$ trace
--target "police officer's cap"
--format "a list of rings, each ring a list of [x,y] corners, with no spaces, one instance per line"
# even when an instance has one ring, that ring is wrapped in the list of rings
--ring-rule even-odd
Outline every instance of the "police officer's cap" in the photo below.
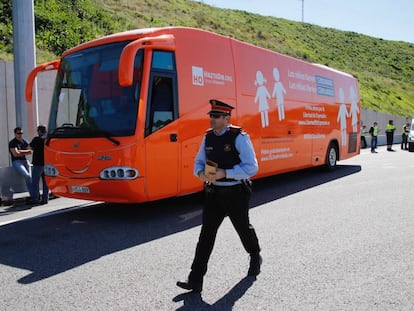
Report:
[[[214,99],[212,99],[209,101],[211,105],[211,110],[207,113],[211,115],[213,114],[220,115],[229,115],[231,114],[231,110],[235,108],[234,107],[221,101]]]

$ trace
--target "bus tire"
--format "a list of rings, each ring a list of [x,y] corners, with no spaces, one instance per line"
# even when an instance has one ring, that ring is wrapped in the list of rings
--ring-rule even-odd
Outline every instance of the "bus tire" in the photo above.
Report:
[[[338,149],[336,145],[332,142],[331,142],[328,147],[326,156],[325,167],[327,171],[331,171],[335,169],[336,167],[338,156]]]

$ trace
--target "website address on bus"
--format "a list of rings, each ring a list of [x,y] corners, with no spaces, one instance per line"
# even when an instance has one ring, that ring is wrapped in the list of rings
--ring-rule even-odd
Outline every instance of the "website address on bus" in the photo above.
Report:
[[[330,125],[330,121],[313,120],[301,120],[297,122],[300,124],[298,125],[306,125],[323,126],[328,126]]]

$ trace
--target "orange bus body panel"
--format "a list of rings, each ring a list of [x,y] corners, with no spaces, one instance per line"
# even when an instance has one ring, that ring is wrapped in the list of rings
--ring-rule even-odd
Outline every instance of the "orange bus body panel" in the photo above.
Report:
[[[312,64],[207,31],[182,27],[169,27],[131,31],[102,38],[83,44],[64,53],[63,57],[82,49],[125,40],[145,42],[146,37],[167,38],[164,43],[154,42],[154,49],[172,51],[175,55],[177,78],[178,119],[146,137],[143,129],[147,113],[147,100],[149,96],[152,48],[146,47],[136,131],[134,136],[117,138],[121,143],[117,147],[105,138],[60,139],[53,137],[45,150],[46,163],[52,164],[59,172],[59,176],[47,178],[53,192],[62,196],[100,201],[127,203],[148,201],[187,194],[202,190],[202,184],[193,174],[194,160],[203,136],[209,125],[209,100],[213,98],[219,99],[235,107],[231,122],[243,128],[251,137],[259,164],[259,173],[253,178],[258,178],[314,166],[326,165],[329,146],[334,146],[339,161],[359,154],[360,121],[360,104],[357,80],[350,75],[324,66]],[[135,167],[138,172],[137,179],[123,181],[99,179],[100,172],[106,167],[115,165]],[[132,66],[135,49],[129,51],[119,66]],[[131,83],[132,72],[128,67],[120,77],[125,85]],[[171,137],[178,138],[174,142]]]

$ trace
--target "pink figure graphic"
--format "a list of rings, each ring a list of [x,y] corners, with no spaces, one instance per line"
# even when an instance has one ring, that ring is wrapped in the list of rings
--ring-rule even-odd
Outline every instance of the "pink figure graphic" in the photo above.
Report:
[[[337,119],[338,122],[340,122],[341,140],[341,145],[346,147],[347,143],[347,138],[346,131],[347,125],[346,118],[349,117],[349,114],[346,107],[345,102],[344,90],[341,88],[339,90],[339,98],[340,104]]]
[[[269,105],[267,99],[270,99],[270,95],[268,91],[264,85],[267,82],[263,75],[261,71],[257,71],[256,73],[256,77],[255,86],[259,85],[256,92],[256,96],[254,101],[255,103],[259,102],[259,111],[261,114],[262,128],[269,126],[269,122],[268,115]]]
[[[354,89],[351,85],[350,88],[350,100],[351,104],[350,108],[350,112],[349,112],[352,118],[352,122],[353,132],[357,132],[358,126],[358,115],[360,112],[358,106],[356,94]]]

